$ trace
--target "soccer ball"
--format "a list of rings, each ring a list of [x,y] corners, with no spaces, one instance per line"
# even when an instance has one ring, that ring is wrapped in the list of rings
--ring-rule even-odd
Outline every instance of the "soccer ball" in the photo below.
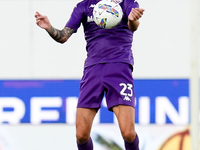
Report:
[[[111,29],[115,27],[115,26],[119,24],[122,18],[123,13],[121,7],[118,3],[113,0],[100,0],[95,6],[93,10],[93,17],[94,21],[99,27],[107,29]]]

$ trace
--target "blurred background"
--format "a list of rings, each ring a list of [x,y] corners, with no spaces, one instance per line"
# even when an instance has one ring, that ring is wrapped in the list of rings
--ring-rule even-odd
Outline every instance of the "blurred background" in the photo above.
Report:
[[[60,44],[51,39],[47,33],[36,25],[34,16],[36,11],[48,17],[53,26],[59,29],[63,28],[68,20],[74,7],[80,1],[76,0],[0,0],[0,15],[1,21],[0,26],[1,30],[0,35],[0,144],[0,150],[76,150],[75,125],[76,106],[78,98],[80,80],[82,76],[84,61],[86,57],[84,36],[82,26],[79,29],[65,44]],[[140,7],[145,9],[144,15],[140,20],[140,26],[138,30],[134,35],[133,46],[133,53],[135,61],[133,72],[136,98],[136,130],[140,139],[140,150],[190,150],[190,139],[189,135],[190,127],[189,87],[190,67],[190,17],[190,0],[138,0]],[[102,103],[102,107],[95,119],[91,135],[93,139],[95,150],[124,150],[123,141],[115,118],[111,112],[107,111],[105,98]]]

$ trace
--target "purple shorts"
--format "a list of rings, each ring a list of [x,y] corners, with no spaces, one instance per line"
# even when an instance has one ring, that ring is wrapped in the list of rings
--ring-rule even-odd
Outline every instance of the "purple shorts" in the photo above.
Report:
[[[99,64],[91,66],[88,67],[84,69],[84,73],[81,81],[79,98],[77,107],[80,108],[96,108],[97,110],[101,107],[101,103],[104,96],[105,94],[108,109],[111,111],[113,106],[122,105],[128,105],[134,107],[135,107],[135,98],[133,81],[132,72],[132,68],[129,64],[125,63],[102,63],[104,64]]]

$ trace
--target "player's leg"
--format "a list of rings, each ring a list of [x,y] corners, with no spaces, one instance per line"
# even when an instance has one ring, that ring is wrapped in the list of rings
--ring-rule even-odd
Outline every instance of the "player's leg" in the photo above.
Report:
[[[131,106],[122,105],[118,105],[118,106],[113,107],[113,111],[115,114],[118,120],[119,125],[122,136],[124,138],[125,146],[126,150],[139,150],[139,140],[137,135],[135,131],[135,109]]]
[[[97,112],[96,113],[96,109],[79,108],[77,108],[76,125],[76,131],[77,145],[79,150],[93,150],[93,146],[92,139],[90,137],[91,125],[92,127],[93,120]]]
[[[107,65],[107,73],[104,77],[104,85],[106,89],[106,98],[108,109],[114,112],[118,120],[121,133],[125,141],[125,144],[126,150],[138,150],[138,139],[136,135],[135,128],[135,112],[134,108],[135,104],[135,97],[133,81],[132,72],[132,68],[129,64],[123,63],[110,63],[108,64]]]
[[[97,112],[97,111],[101,106],[101,102],[104,95],[104,88],[102,85],[102,76],[103,64],[97,64],[99,65],[95,65],[85,68],[84,70],[84,74],[81,81],[80,87],[79,98],[77,106],[76,128],[76,132],[77,142],[79,150],[91,150],[93,149],[91,137],[90,139],[90,133],[93,120]]]
[[[124,105],[120,105],[113,107],[113,111],[115,114],[118,120],[119,125],[121,132],[121,133],[124,139],[128,142],[132,142],[134,139],[136,134],[135,129],[135,125],[134,121],[135,123],[134,114],[135,114],[134,109],[133,107]]]

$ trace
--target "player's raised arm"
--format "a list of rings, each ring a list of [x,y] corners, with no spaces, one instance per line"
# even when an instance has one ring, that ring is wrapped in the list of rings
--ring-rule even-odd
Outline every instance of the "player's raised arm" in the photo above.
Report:
[[[128,17],[128,26],[131,31],[136,31],[139,25],[139,20],[142,16],[143,15],[144,9],[138,8],[133,9],[135,8],[133,8],[130,13]]]
[[[70,36],[74,33],[74,30],[67,27],[63,28],[65,29],[59,30],[57,29],[52,26],[47,16],[42,15],[38,12],[36,12],[35,16],[37,25],[46,30],[52,38],[56,41],[60,43],[63,43],[67,41]]]

